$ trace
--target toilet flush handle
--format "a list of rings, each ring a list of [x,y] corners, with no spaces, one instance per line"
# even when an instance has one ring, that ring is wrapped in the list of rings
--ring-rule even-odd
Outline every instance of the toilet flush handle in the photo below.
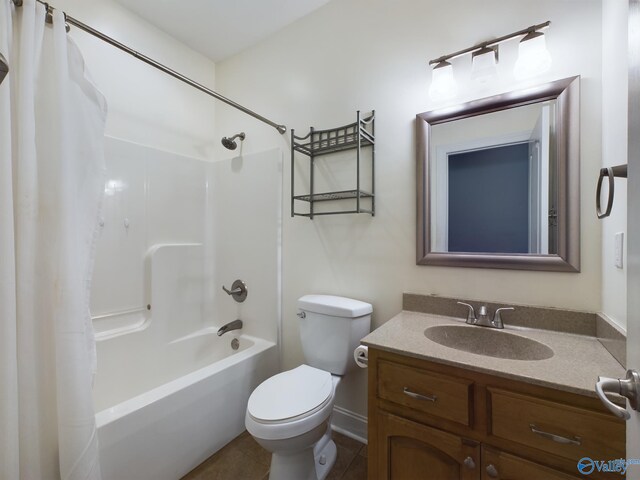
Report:
[[[297,312],[297,316],[302,319],[306,318],[306,313],[303,311],[302,311],[298,313]]]

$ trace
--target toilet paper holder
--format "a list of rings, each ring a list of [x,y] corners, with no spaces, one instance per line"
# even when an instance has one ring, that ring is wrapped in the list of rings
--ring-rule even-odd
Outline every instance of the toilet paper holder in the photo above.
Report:
[[[354,351],[354,358],[356,365],[361,368],[368,368],[368,347],[364,345],[359,345]]]

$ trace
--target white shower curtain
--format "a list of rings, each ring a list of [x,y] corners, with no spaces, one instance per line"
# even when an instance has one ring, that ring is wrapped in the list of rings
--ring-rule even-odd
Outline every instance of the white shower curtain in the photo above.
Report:
[[[14,7],[10,0],[0,0],[0,50],[8,60],[10,73],[0,87],[0,480],[99,479],[100,475],[96,430],[91,388],[95,346],[89,319],[89,292],[98,217],[104,186],[103,138],[106,107],[103,97],[86,78],[82,56],[66,33],[62,12],[55,12],[53,25],[45,25],[45,8],[33,0],[25,0],[22,7]]]

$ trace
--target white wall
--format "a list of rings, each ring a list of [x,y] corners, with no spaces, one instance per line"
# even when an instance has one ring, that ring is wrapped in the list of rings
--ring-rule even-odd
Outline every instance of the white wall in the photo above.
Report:
[[[627,134],[628,44],[628,0],[623,0],[602,1],[602,34],[603,46],[602,50],[603,62],[602,82],[603,86],[602,124],[602,166],[606,167],[627,163]],[[626,329],[627,319],[627,268],[620,269],[615,266],[615,233],[625,232],[625,241],[623,257],[626,265],[627,256],[626,241],[627,219],[627,180],[617,179],[615,183],[615,200],[611,216],[602,221],[602,311],[622,328]]]
[[[601,307],[601,232],[593,209],[593,189],[601,163],[601,1],[566,1],[544,0],[532,1],[487,0],[480,5],[474,0],[437,1],[433,0],[344,0],[332,2],[252,48],[217,65],[216,82],[220,91],[257,111],[302,133],[308,127],[328,128],[355,121],[355,111],[376,109],[377,216],[329,216],[312,220],[288,217],[289,170],[284,173],[285,197],[283,279],[284,366],[288,369],[303,361],[296,319],[296,298],[308,293],[330,293],[354,297],[374,304],[374,328],[401,311],[402,291],[598,311]],[[437,107],[426,96],[430,78],[427,60],[547,20],[553,21],[547,35],[554,66],[538,82],[582,74],[581,114],[582,188],[582,270],[580,274],[429,267],[415,265],[415,114]],[[223,105],[216,109],[218,132],[246,131],[245,152],[258,151],[278,146],[289,149],[288,137],[277,134],[275,130]],[[511,72],[516,57],[517,41],[501,47],[500,79],[479,89],[463,83],[456,103],[518,87]],[[342,384],[338,405],[365,414],[366,374],[358,371]],[[464,69],[469,56],[453,62]]]
[[[214,135],[215,100],[198,91],[76,28],[72,27],[70,35],[79,45],[94,81],[107,99],[109,109],[106,130],[108,135],[191,157],[208,159],[212,157],[213,143],[218,141]],[[209,87],[214,89],[215,65],[211,60],[192,50],[111,0],[57,0],[51,4],[66,13],[150,57]]]

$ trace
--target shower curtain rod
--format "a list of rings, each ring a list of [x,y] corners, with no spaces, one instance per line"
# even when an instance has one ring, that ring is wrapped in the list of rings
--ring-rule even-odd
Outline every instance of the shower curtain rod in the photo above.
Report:
[[[278,124],[222,95],[187,77],[144,55],[95,29],[64,13],[66,22],[131,55],[139,60],[193,87],[237,109],[275,128],[279,133],[284,134],[287,129],[285,125]],[[36,0],[47,8],[48,15],[50,15],[53,9],[49,4],[41,0]],[[12,0],[14,4],[18,7],[22,6],[24,0]]]

